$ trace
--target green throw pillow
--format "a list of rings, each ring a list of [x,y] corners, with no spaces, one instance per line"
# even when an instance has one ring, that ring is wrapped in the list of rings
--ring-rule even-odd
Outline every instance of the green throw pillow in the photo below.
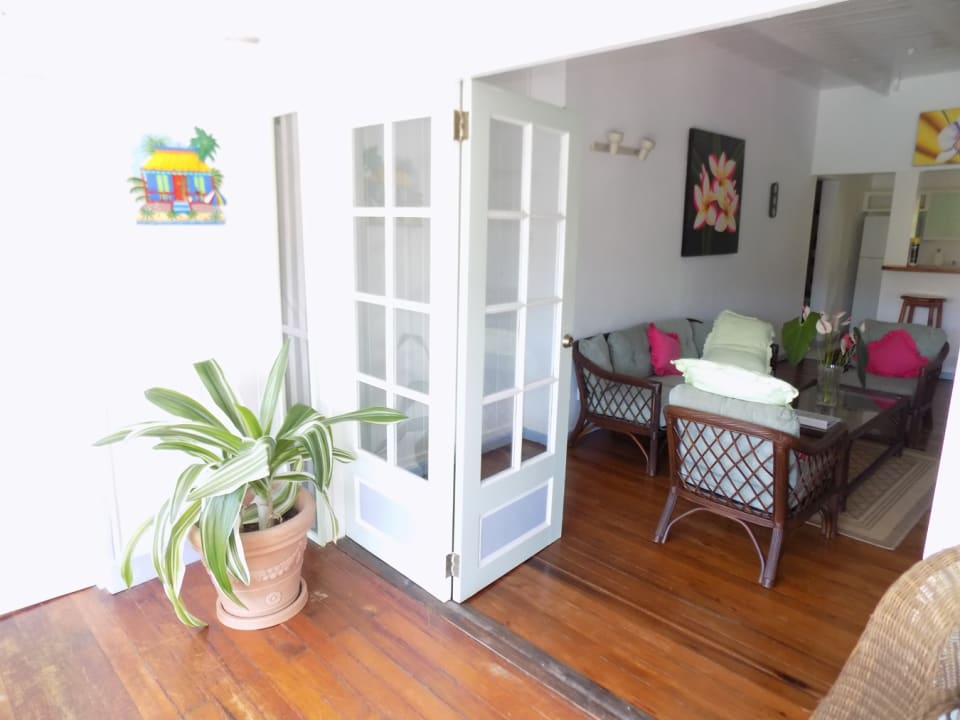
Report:
[[[771,323],[725,310],[719,314],[714,322],[712,330],[704,342],[702,358],[716,362],[737,366],[760,373],[771,373],[771,345],[775,336],[774,329]]]

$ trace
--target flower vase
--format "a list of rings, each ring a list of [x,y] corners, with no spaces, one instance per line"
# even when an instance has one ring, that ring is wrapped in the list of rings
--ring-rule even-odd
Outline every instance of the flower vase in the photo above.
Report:
[[[817,385],[818,397],[817,404],[823,406],[830,407],[834,407],[838,404],[840,387],[840,380],[844,369],[841,365],[820,363],[818,366]]]

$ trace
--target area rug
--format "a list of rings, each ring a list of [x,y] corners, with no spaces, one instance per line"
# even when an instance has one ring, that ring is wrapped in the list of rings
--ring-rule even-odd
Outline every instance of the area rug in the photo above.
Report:
[[[938,457],[907,449],[899,456],[890,457],[849,496],[846,509],[839,517],[838,530],[840,534],[890,550],[896,549],[909,532],[931,507],[934,487],[937,479]],[[852,443],[850,462],[850,476],[855,476],[883,451],[883,446],[863,440]],[[810,520],[811,524],[820,525],[820,517],[818,513]]]

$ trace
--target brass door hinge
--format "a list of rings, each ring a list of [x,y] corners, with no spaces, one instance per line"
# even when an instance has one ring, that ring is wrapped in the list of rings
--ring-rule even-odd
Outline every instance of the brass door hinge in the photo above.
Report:
[[[469,112],[456,109],[454,111],[454,120],[453,139],[459,143],[469,138]]]
[[[450,553],[446,555],[446,564],[445,577],[449,578],[454,577],[460,577],[460,556],[456,553]]]

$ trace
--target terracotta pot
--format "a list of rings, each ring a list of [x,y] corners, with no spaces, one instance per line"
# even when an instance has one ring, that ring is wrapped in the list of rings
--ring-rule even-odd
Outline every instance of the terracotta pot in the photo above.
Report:
[[[237,581],[232,582],[233,590],[246,607],[242,607],[224,595],[213,580],[218,593],[217,616],[221,623],[234,629],[261,629],[282,623],[300,611],[306,603],[308,597],[306,584],[300,575],[307,541],[306,533],[315,520],[316,504],[313,492],[300,488],[294,507],[298,512],[293,517],[266,530],[240,533],[241,540],[250,573],[250,585],[245,585]],[[189,532],[190,543],[200,551],[200,528],[195,525]]]

